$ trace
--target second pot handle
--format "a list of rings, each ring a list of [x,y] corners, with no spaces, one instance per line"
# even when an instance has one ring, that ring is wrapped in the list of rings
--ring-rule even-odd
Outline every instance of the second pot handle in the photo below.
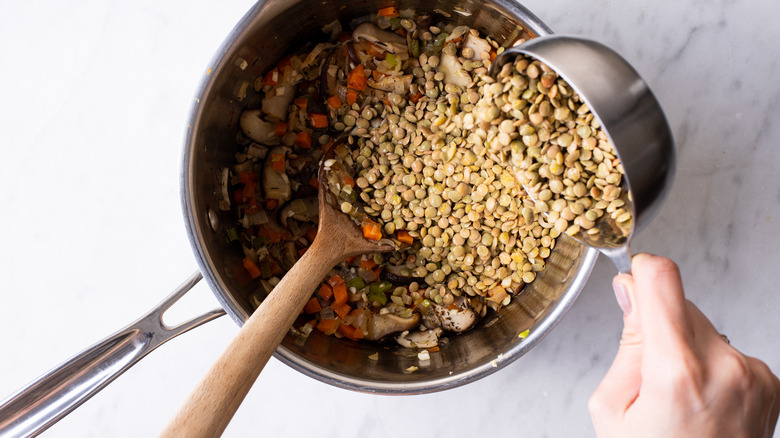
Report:
[[[225,314],[224,309],[216,309],[175,326],[167,326],[162,319],[164,313],[202,279],[202,273],[196,272],[153,309],[134,322],[83,351],[1,402],[0,407],[0,437],[25,437],[37,435],[79,406],[161,344],[189,330]]]

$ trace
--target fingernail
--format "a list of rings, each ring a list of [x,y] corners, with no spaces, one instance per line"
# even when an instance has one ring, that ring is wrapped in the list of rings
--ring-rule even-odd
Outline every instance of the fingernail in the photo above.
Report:
[[[623,284],[617,282],[613,282],[613,289],[618,303],[624,314],[628,314],[631,312],[632,308],[631,302],[626,289]]]

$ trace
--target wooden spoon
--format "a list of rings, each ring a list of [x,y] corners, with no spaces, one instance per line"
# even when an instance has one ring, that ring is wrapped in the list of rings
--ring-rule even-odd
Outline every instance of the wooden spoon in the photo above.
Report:
[[[310,247],[246,321],[236,336],[190,395],[178,412],[161,433],[160,437],[215,437],[220,436],[272,354],[280,343],[319,283],[334,266],[348,257],[365,254],[392,251],[394,246],[365,239],[360,229],[349,216],[337,210],[325,200],[328,189],[326,171],[321,164],[319,172],[319,222],[317,235]]]

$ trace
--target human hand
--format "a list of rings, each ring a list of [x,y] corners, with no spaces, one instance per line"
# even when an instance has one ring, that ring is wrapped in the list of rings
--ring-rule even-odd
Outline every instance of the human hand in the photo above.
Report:
[[[724,339],[700,310],[685,298],[678,268],[670,259],[640,253],[632,259],[632,275],[621,274],[615,277],[613,284],[618,301],[624,311],[624,328],[618,352],[611,367],[589,401],[589,409],[598,437],[692,437],[703,438],[772,437],[780,408],[780,381],[761,360],[741,354]]]

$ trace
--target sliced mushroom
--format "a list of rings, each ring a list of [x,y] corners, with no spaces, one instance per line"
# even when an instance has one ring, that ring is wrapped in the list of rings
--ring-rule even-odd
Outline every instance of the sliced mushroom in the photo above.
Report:
[[[445,83],[455,85],[462,88],[466,88],[471,82],[471,76],[464,70],[462,65],[455,55],[447,54],[444,50],[440,58],[439,69],[444,75],[444,79]]]
[[[381,29],[372,23],[366,22],[356,27],[352,34],[354,41],[365,40],[374,44],[384,50],[393,53],[404,53],[407,49],[406,39],[403,37],[393,32]]]
[[[280,140],[275,133],[275,124],[267,121],[263,120],[261,110],[251,110],[242,112],[239,123],[242,132],[253,141],[261,144],[270,145],[274,145],[279,144]]]
[[[458,333],[463,332],[473,326],[477,319],[477,314],[468,305],[466,299],[462,297],[458,297],[452,305],[446,307],[432,302],[423,318],[424,325],[428,327],[440,327],[445,330]]]
[[[252,159],[264,159],[268,152],[268,147],[259,144],[254,142],[247,146],[247,158]]]
[[[335,63],[334,56],[339,50],[338,49],[331,50],[327,56],[320,69],[319,93],[322,99],[326,99],[335,94],[337,83],[337,77],[338,67]]]
[[[410,276],[405,276],[403,272],[404,267],[402,266],[387,265],[380,273],[380,279],[391,283],[397,286],[405,286],[415,282],[419,284],[423,284],[424,280],[423,278]]]
[[[372,88],[388,92],[392,92],[400,94],[406,94],[409,90],[413,78],[412,74],[399,76],[393,75],[386,75],[375,81],[373,78],[368,78],[367,85]]]
[[[295,85],[279,85],[268,92],[262,101],[262,112],[268,115],[276,118],[280,120],[286,120],[288,112],[288,108],[295,95]]]
[[[474,54],[470,59],[476,61],[482,60],[483,53],[490,53],[491,47],[489,43],[484,39],[469,33],[464,41],[463,47],[466,48],[467,47],[472,49]]]
[[[279,172],[274,169],[272,161],[274,155],[289,153],[289,148],[281,146],[277,146],[270,151],[265,160],[263,175],[263,185],[265,198],[278,200],[280,204],[286,202],[291,197],[291,188],[289,179],[285,172]]]
[[[439,338],[444,331],[438,327],[433,329],[422,331],[417,331],[412,333],[404,332],[395,339],[399,345],[408,348],[431,348],[437,346]]]
[[[459,40],[470,31],[469,26],[458,26],[454,28],[450,34],[446,39],[445,42],[449,43],[450,42]]]
[[[295,199],[289,202],[280,210],[279,219],[282,224],[285,228],[289,228],[288,223],[288,218],[293,218],[301,221],[310,222],[315,222],[318,217],[318,199],[315,195],[314,197],[310,197]]]
[[[367,325],[367,332],[366,339],[371,340],[378,340],[387,335],[413,329],[419,324],[420,316],[415,313],[409,318],[403,318],[399,316],[391,314],[375,314],[369,317]]]
[[[297,248],[296,247],[295,242],[289,241],[284,244],[282,255],[282,263],[283,267],[287,270],[291,269],[293,265],[297,262],[298,258]]]

